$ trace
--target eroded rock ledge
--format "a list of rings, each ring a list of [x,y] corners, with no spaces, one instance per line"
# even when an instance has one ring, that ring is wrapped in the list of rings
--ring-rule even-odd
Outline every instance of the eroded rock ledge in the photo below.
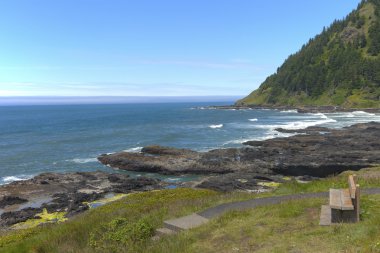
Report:
[[[338,130],[319,127],[312,127],[302,130],[292,131],[300,134],[285,138],[279,138],[263,141],[251,141],[244,143],[247,147],[240,148],[218,149],[205,152],[196,152],[191,150],[154,146],[146,147],[139,153],[132,153],[124,152],[99,156],[99,161],[114,168],[125,170],[147,172],[154,172],[174,175],[188,173],[210,175],[215,175],[209,181],[205,181],[201,185],[211,188],[219,189],[230,178],[251,178],[254,184],[255,175],[266,176],[275,181],[274,175],[322,177],[340,173],[346,170],[357,170],[374,165],[380,164],[380,123],[370,122],[372,123],[358,124]],[[276,129],[280,131],[290,131],[282,129]]]
[[[41,213],[45,208],[49,213],[60,212],[65,212],[65,217],[70,217],[86,210],[90,207],[85,202],[91,202],[105,197],[106,194],[113,193],[129,193],[133,191],[144,191],[163,188],[165,183],[155,179],[142,177],[136,178],[131,178],[125,174],[112,174],[99,171],[95,172],[57,173],[44,173],[28,180],[15,182],[0,187],[0,228],[6,228],[14,224],[25,221],[29,219],[37,219],[36,214]]]

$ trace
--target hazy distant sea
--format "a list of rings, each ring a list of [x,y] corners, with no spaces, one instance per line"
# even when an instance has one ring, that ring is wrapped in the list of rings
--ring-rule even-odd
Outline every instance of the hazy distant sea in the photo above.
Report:
[[[0,184],[28,178],[40,173],[46,172],[87,171],[100,170],[113,171],[97,162],[96,157],[101,154],[125,150],[137,152],[144,146],[155,144],[205,151],[216,148],[239,147],[242,142],[249,140],[262,140],[290,135],[277,132],[274,128],[300,129],[316,125],[337,128],[361,122],[376,121],[380,122],[380,115],[371,114],[359,111],[350,113],[318,114],[300,114],[294,111],[262,110],[222,110],[206,109],[210,105],[224,105],[234,103],[230,101],[220,103],[214,102],[201,102],[183,103],[172,101],[172,103],[157,103],[86,105],[68,105],[0,106]],[[183,180],[180,178],[170,178],[167,180]]]

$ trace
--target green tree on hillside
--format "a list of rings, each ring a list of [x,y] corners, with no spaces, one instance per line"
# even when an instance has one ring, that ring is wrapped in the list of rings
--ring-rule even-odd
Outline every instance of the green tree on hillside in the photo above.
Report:
[[[340,105],[350,107],[380,107],[380,0],[367,0],[360,3],[357,10],[353,11],[344,20],[335,20],[329,28],[324,28],[320,34],[311,39],[297,52],[289,56],[287,60],[278,68],[276,73],[267,78],[260,88],[238,103],[239,104],[270,105],[301,105],[305,104],[316,105]]]

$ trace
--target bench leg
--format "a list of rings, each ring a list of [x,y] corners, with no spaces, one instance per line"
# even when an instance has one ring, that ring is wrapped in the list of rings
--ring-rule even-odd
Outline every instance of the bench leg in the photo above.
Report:
[[[353,202],[355,211],[355,214],[356,222],[359,222],[360,220],[360,191],[359,185],[356,185],[357,188],[355,196],[356,197]]]
[[[331,214],[331,210],[332,210],[329,205],[322,205],[321,210],[320,221],[319,225],[323,226],[327,226],[331,225],[332,218]]]
[[[347,210],[331,209],[331,219],[332,223],[353,223],[357,222],[357,214],[356,210]]]

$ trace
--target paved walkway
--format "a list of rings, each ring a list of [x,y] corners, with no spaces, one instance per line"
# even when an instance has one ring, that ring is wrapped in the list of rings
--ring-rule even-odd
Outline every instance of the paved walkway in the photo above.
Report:
[[[242,210],[266,205],[275,204],[291,200],[305,199],[310,198],[328,198],[328,192],[318,192],[316,193],[309,193],[288,195],[271,197],[262,198],[258,198],[240,202],[235,202],[222,204],[214,207],[210,208],[198,213],[201,216],[210,219],[219,216],[228,211],[233,210]],[[364,194],[380,194],[380,188],[370,188],[366,189],[363,189],[360,191]]]
[[[228,203],[223,204],[210,208],[198,213],[201,216],[210,219],[221,215],[228,211],[235,210],[241,210],[253,208],[266,205],[277,204],[287,201],[291,200],[311,198],[317,198],[328,197],[328,192],[318,192],[320,193],[315,193],[297,194],[280,196],[260,198],[253,199],[245,201]]]
[[[245,201],[228,203],[223,204],[210,208],[198,213],[175,219],[164,221],[165,228],[156,230],[159,235],[172,233],[196,227],[208,222],[209,219],[220,216],[226,212],[233,210],[244,210],[266,205],[277,204],[291,200],[295,200],[313,198],[328,198],[328,192],[320,192],[316,193],[310,193],[298,194],[279,196],[260,198],[253,199]],[[380,194],[380,188],[371,188],[367,189],[363,189],[360,191],[364,194]]]

